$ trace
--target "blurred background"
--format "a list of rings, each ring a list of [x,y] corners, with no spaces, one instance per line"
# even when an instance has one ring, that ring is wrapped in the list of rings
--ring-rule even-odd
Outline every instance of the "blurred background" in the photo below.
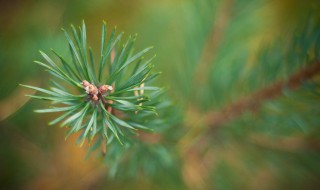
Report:
[[[137,0],[106,0],[78,1],[46,0],[12,0],[0,2],[0,111],[0,189],[267,189],[318,189],[320,185],[320,105],[319,72],[320,29],[319,20],[320,4],[318,0],[258,0],[254,1],[232,0],[163,0],[159,1]],[[104,165],[102,160],[94,156],[85,159],[87,147],[81,148],[75,144],[77,137],[73,136],[66,141],[64,139],[65,129],[46,124],[56,116],[48,114],[40,115],[33,112],[36,108],[48,106],[47,102],[34,101],[23,95],[36,93],[18,86],[21,84],[29,84],[47,87],[49,82],[48,73],[32,62],[40,59],[39,49],[48,52],[52,48],[66,54],[68,47],[61,28],[69,29],[71,23],[78,27],[83,18],[87,24],[88,45],[93,46],[94,52],[99,52],[102,20],[107,21],[109,30],[116,25],[119,31],[124,31],[127,38],[131,34],[138,33],[137,50],[150,46],[154,46],[156,70],[162,71],[162,75],[156,80],[157,84],[166,87],[168,96],[173,106],[168,110],[172,123],[161,135],[165,136],[161,146],[169,149],[170,156],[166,156],[168,169],[161,172],[138,172],[134,178],[122,178],[122,172],[127,172],[124,167],[115,178],[108,175],[108,165]],[[150,162],[146,159],[142,165],[149,167],[163,167],[157,162]]]

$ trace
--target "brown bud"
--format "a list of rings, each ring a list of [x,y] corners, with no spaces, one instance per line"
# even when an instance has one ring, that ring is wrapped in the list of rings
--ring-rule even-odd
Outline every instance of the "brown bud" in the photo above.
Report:
[[[86,87],[85,88],[87,94],[96,95],[98,94],[98,90],[96,86],[92,84],[90,84]]]
[[[102,95],[103,94],[109,90],[112,90],[113,89],[112,86],[106,85],[102,85],[104,86],[99,87],[99,91]]]
[[[98,96],[97,95],[93,95],[92,100],[94,101],[98,101]]]
[[[81,84],[85,87],[89,86],[90,84],[88,81],[84,80],[83,80]]]

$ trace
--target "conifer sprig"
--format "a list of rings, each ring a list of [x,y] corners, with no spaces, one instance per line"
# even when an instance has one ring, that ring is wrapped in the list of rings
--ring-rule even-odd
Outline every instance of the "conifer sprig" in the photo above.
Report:
[[[116,34],[116,26],[112,31],[109,40],[107,40],[107,26],[105,21],[102,26],[102,35],[100,55],[100,60],[96,63],[91,47],[87,48],[86,27],[84,21],[78,31],[72,24],[71,27],[72,35],[63,29],[65,35],[69,46],[71,61],[69,61],[53,50],[52,51],[61,63],[56,62],[45,53],[40,50],[40,53],[46,62],[36,61],[35,62],[46,69],[55,78],[60,79],[52,82],[55,85],[47,89],[26,85],[21,85],[38,91],[46,95],[27,95],[33,98],[37,99],[50,101],[55,106],[50,108],[34,110],[39,113],[45,113],[62,112],[63,114],[51,121],[49,125],[61,123],[61,126],[69,128],[67,137],[73,133],[82,132],[79,138],[82,145],[87,138],[89,142],[96,136],[99,138],[109,139],[106,142],[110,143],[115,138],[122,144],[125,139],[130,138],[138,129],[151,130],[150,127],[144,125],[143,116],[147,116],[155,113],[156,107],[155,100],[144,91],[158,91],[162,89],[148,85],[160,73],[152,73],[153,64],[152,61],[154,57],[145,61],[143,57],[152,47],[147,48],[137,53],[133,53],[133,46],[137,36],[131,37],[122,45],[120,41],[124,33]],[[143,119],[138,121],[134,117],[136,116]],[[65,87],[65,82],[70,85]]]

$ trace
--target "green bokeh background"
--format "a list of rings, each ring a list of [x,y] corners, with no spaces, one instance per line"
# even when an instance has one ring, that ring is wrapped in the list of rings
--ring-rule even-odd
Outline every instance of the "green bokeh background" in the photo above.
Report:
[[[267,173],[260,172],[256,182],[241,186],[233,184],[243,184],[242,170],[231,166],[220,160],[212,174],[202,174],[216,177],[197,180],[200,175],[196,165],[176,172],[182,175],[182,180],[162,180],[160,175],[158,182],[143,176],[134,180],[125,181],[108,178],[107,173],[96,158],[84,159],[86,150],[75,145],[76,136],[64,142],[65,129],[46,125],[56,115],[40,115],[33,112],[35,108],[44,107],[48,103],[30,100],[23,95],[28,92],[17,84],[35,84],[45,88],[49,82],[49,75],[32,61],[41,59],[38,50],[48,51],[52,48],[67,56],[67,43],[60,28],[68,28],[71,23],[78,26],[84,18],[87,26],[88,42],[95,52],[99,52],[102,20],[107,21],[109,30],[114,26],[125,33],[125,38],[132,34],[138,33],[136,51],[149,46],[154,46],[152,53],[157,55],[155,62],[156,70],[163,71],[156,84],[166,87],[168,96],[182,114],[180,127],[188,131],[189,126],[203,127],[199,115],[208,110],[214,110],[252,91],[244,82],[242,86],[232,86],[234,81],[228,76],[246,69],[234,61],[245,62],[256,55],[259,47],[269,44],[280,34],[293,30],[311,8],[320,7],[316,0],[303,3],[297,0],[267,1],[232,1],[234,5],[224,10],[232,15],[227,30],[223,31],[223,38],[217,51],[211,50],[216,54],[213,61],[217,66],[213,68],[220,75],[211,75],[209,80],[214,81],[208,86],[194,86],[193,79],[195,70],[211,31],[213,23],[221,16],[220,10],[226,1],[202,0],[197,1],[187,0],[163,0],[159,1],[141,0],[100,0],[86,1],[72,0],[68,1],[56,0],[14,0],[10,1],[2,1],[0,5],[0,124],[0,189],[198,189],[259,189],[259,184],[271,182],[276,183],[278,188],[291,186],[288,181],[300,178],[302,185],[297,187],[310,187],[304,183],[304,179],[311,181],[310,188],[318,182],[319,166],[311,165],[315,171],[310,173],[308,169],[299,170],[298,166],[286,171],[294,173],[290,179],[282,180],[283,174],[279,174],[273,178]],[[254,168],[267,168],[269,172],[273,167],[257,161],[261,155],[255,155],[255,151],[246,150],[242,147],[231,146],[231,150],[235,149],[243,154],[241,158]],[[186,118],[190,102],[197,104],[199,108],[192,118]],[[306,166],[311,161],[320,157],[317,152],[312,152],[304,161]],[[241,130],[234,130],[232,138],[241,137]],[[228,136],[228,131],[224,131],[217,139]],[[278,161],[279,157],[274,157],[269,154],[269,159]],[[313,117],[309,118],[319,125],[318,118]],[[263,184],[268,189],[274,186]],[[194,171],[196,177],[188,175]],[[291,159],[286,154],[283,159]],[[228,143],[222,145],[228,149]],[[264,124],[263,120],[259,120],[260,124]],[[247,123],[242,125],[249,127]]]

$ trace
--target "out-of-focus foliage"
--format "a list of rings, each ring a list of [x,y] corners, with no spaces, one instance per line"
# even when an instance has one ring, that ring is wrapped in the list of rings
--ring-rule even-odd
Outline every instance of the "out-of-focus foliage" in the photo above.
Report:
[[[295,88],[285,87],[275,96],[265,99],[256,107],[213,127],[208,121],[212,114],[218,114],[225,107],[260,90],[271,86],[278,81],[284,81],[300,70],[313,66],[319,59],[320,30],[319,17],[319,1],[284,0],[280,1],[270,0],[247,1],[237,0],[211,0],[195,1],[166,0],[157,2],[144,0],[128,1],[124,0],[64,1],[15,1],[4,2],[0,8],[0,62],[1,66],[0,123],[0,179],[1,187],[9,189],[17,188],[70,189],[144,189],[316,189],[319,185],[320,170],[318,162],[320,153],[319,144],[319,73],[303,81]],[[23,92],[16,84],[23,83],[33,84],[43,87],[49,84],[48,75],[31,61],[39,59],[38,48],[48,52],[50,48],[59,50],[66,55],[68,50],[60,28],[65,28],[71,23],[79,23],[82,19],[86,20],[90,45],[95,51],[100,49],[100,28],[102,19],[108,21],[109,25],[116,25],[127,33],[138,33],[137,49],[154,45],[157,56],[155,60],[156,70],[163,71],[160,79],[155,81],[158,85],[167,87],[167,95],[174,106],[162,108],[159,112],[159,116],[164,115],[168,118],[165,123],[156,123],[152,124],[156,130],[163,126],[157,135],[147,136],[142,146],[118,147],[125,152],[125,156],[119,159],[117,153],[105,158],[107,165],[101,165],[101,156],[99,151],[89,156],[88,161],[83,159],[89,147],[81,148],[74,145],[77,137],[71,136],[69,141],[62,141],[63,130],[46,126],[48,122],[58,115],[39,116],[32,111],[47,104],[27,99],[23,94],[35,92]],[[117,171],[113,178],[107,177]]]

